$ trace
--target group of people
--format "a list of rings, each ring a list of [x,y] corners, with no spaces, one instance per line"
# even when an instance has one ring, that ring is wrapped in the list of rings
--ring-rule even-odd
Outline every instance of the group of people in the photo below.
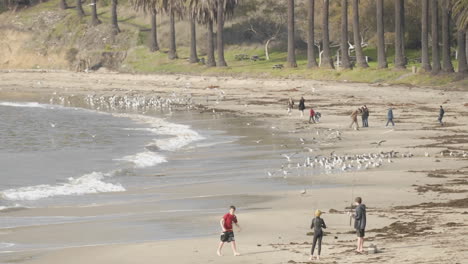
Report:
[[[218,246],[217,255],[222,256],[221,250],[225,243],[231,243],[232,249],[235,256],[239,256],[240,254],[237,250],[233,229],[233,224],[237,226],[240,229],[237,218],[235,214],[236,210],[236,206],[230,206],[229,212],[221,218],[220,223],[222,230],[220,240],[221,240]],[[362,197],[356,197],[353,204],[356,208],[354,213],[348,212],[349,216],[354,219],[354,229],[356,230],[357,238],[357,244],[356,253],[363,253],[363,248],[366,224],[366,206],[362,202]],[[317,246],[317,253],[315,256],[318,261],[320,258],[322,241],[324,234],[323,229],[326,229],[327,227],[323,218],[321,218],[322,213],[319,209],[315,211],[315,216],[312,220],[310,228],[314,230],[310,259],[313,260],[315,249]]]
[[[355,130],[359,130],[358,116],[361,115],[362,121],[362,127],[369,127],[368,118],[369,120],[369,110],[365,104],[352,112],[350,117],[352,121],[349,127],[352,128],[354,127]],[[311,107],[309,111],[310,112],[309,117],[309,123],[318,123],[321,117],[321,113],[316,111]],[[393,108],[389,107],[387,111],[387,122],[385,128],[390,124],[395,127]],[[304,97],[301,97],[298,105],[298,109],[302,118],[304,115],[304,110],[306,109]],[[287,109],[288,115],[291,115],[292,110],[295,104],[292,98],[290,97],[287,104]],[[441,105],[440,107],[438,121],[443,127],[444,124],[442,120],[444,116],[445,111]]]
[[[321,113],[319,112],[317,112],[311,107],[309,111],[309,123],[318,123],[321,117]],[[298,108],[300,112],[301,117],[305,116],[304,115],[304,110],[306,109],[304,96],[303,98],[302,96],[299,102]],[[291,112],[294,107],[295,104],[292,98],[290,97],[287,104],[288,110],[288,114],[291,115]]]

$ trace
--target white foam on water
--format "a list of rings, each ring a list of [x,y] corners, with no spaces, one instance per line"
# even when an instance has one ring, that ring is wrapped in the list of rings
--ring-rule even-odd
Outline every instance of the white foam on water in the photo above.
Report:
[[[0,193],[3,199],[12,201],[37,200],[56,196],[77,195],[91,194],[95,193],[110,192],[122,192],[126,190],[122,185],[118,184],[107,183],[103,181],[104,178],[112,175],[99,172],[93,172],[77,178],[69,178],[67,183],[55,185],[49,185],[45,184],[41,185],[31,186],[5,190]]]
[[[17,103],[15,103],[17,102],[0,102],[0,105],[3,106],[20,107],[40,108],[44,108],[44,109],[52,107],[52,105],[40,104],[36,102]]]
[[[122,161],[126,161],[134,163],[136,168],[143,168],[150,167],[154,166],[158,164],[167,162],[166,158],[163,156],[153,152],[145,151],[147,152],[136,153],[138,154],[126,156],[120,159],[114,159],[117,160]]]
[[[200,135],[195,131],[191,129],[188,125],[177,124],[168,122],[163,119],[155,117],[139,115],[129,114],[115,114],[115,116],[129,118],[137,122],[145,123],[150,126],[149,131],[155,134],[161,136],[165,137],[160,139],[155,139],[155,143],[159,149],[167,151],[175,151],[184,147],[196,141],[204,139],[204,137]]]

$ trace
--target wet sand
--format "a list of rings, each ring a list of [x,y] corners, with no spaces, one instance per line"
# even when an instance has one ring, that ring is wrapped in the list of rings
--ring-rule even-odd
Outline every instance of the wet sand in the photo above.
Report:
[[[73,100],[81,95],[94,94],[98,96],[125,95],[158,95],[165,98],[192,96],[191,111],[210,112],[214,117],[224,115],[226,111],[233,115],[254,118],[260,128],[273,134],[282,133],[288,137],[288,149],[307,154],[305,147],[317,147],[310,142],[319,141],[320,147],[317,154],[328,156],[333,150],[338,155],[387,152],[391,150],[415,155],[410,158],[398,158],[379,168],[336,174],[290,176],[285,180],[291,183],[291,190],[261,192],[267,199],[253,199],[246,204],[259,210],[239,210],[238,217],[243,230],[236,235],[242,257],[233,257],[227,244],[224,258],[215,255],[219,235],[198,238],[116,245],[99,245],[42,251],[31,251],[0,255],[0,263],[146,263],[157,261],[167,263],[308,263],[311,239],[307,234],[313,212],[317,208],[326,212],[323,216],[328,226],[322,249],[322,263],[463,263],[468,256],[467,225],[468,221],[467,180],[468,175],[467,158],[462,156],[463,151],[468,151],[468,90],[437,89],[422,87],[411,87],[290,80],[238,79],[222,77],[163,75],[87,74],[63,72],[1,72],[0,77],[0,99],[7,100],[49,99],[52,93]],[[354,253],[355,237],[345,213],[353,196],[361,196],[368,207],[368,219],[366,247],[373,243],[381,252],[358,255]],[[297,102],[301,95],[305,97],[307,105],[322,113],[321,123],[311,125],[294,110],[290,117],[286,112],[286,101],[291,95]],[[349,129],[351,111],[364,104],[370,109],[369,127],[358,131]],[[0,231],[0,240],[5,241],[10,236],[26,241],[36,234],[25,228]],[[73,237],[82,235],[65,225],[43,227],[47,233]],[[187,191],[196,194],[210,193],[224,186],[209,185],[191,186]],[[391,105],[394,109],[396,128],[385,128],[386,108]],[[446,107],[446,125],[442,127],[437,123],[438,107],[442,104]],[[217,227],[218,216],[213,215],[204,219],[173,219],[173,221],[190,221],[211,222]],[[307,194],[301,194],[302,186],[311,183],[328,185],[332,187],[307,190]],[[27,214],[28,210],[2,213],[2,215]],[[102,208],[86,208],[90,214]],[[340,131],[340,136],[332,136],[330,131]],[[243,195],[260,195],[246,190]],[[385,140],[380,146],[370,143]],[[118,213],[126,208],[113,208]],[[253,135],[259,139],[267,135]],[[305,142],[303,146],[299,138],[304,138]]]

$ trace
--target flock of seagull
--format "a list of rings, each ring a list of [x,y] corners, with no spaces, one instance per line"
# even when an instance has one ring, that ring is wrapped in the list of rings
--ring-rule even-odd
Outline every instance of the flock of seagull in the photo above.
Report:
[[[392,163],[394,158],[410,158],[414,156],[411,152],[401,153],[392,150],[388,152],[371,153],[350,155],[338,155],[333,152],[326,156],[320,155],[303,157],[297,160],[292,159],[299,153],[297,152],[290,154],[282,154],[280,155],[286,159],[286,163],[282,164],[280,169],[273,171],[267,171],[268,178],[280,173],[285,179],[295,168],[298,172],[298,176],[300,174],[299,169],[314,169],[323,172],[327,174],[339,172],[343,172],[361,170],[365,170],[373,168],[378,168],[387,163]]]
[[[189,109],[194,105],[192,96],[190,94],[182,96],[172,93],[170,97],[152,96],[148,96],[140,95],[136,96],[126,95],[111,95],[107,96],[103,95],[98,96],[92,94],[84,96],[84,103],[92,109],[113,111],[118,110],[133,110],[137,111],[160,110],[169,110],[171,113],[173,106],[183,106]],[[56,104],[66,106],[72,106],[73,95],[67,97],[63,96],[53,97],[49,100],[49,104]]]

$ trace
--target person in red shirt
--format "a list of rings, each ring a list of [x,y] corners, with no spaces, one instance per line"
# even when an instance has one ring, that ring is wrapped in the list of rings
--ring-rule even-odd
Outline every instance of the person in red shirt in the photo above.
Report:
[[[239,226],[237,218],[235,214],[236,208],[235,206],[230,206],[230,208],[229,213],[226,214],[221,218],[220,223],[223,232],[221,235],[221,241],[218,247],[217,254],[218,256],[222,256],[221,251],[223,246],[225,242],[229,243],[232,242],[231,246],[234,254],[234,256],[238,256],[241,254],[237,251],[233,230],[233,223],[239,228],[239,232],[241,230],[240,226]]]
[[[315,118],[315,111],[311,108],[310,111],[309,122],[310,124],[312,120],[313,123],[316,123]]]

